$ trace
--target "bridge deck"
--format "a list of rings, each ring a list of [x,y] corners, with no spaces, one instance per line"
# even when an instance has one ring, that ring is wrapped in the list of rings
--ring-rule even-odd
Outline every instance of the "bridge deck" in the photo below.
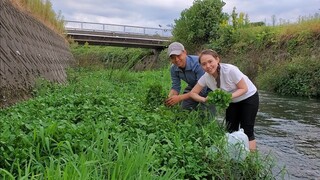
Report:
[[[66,26],[67,35],[80,44],[85,44],[86,42],[92,45],[116,46],[127,47],[146,48],[159,49],[163,49],[170,43],[171,36],[163,36],[159,35],[159,30],[164,31],[160,34],[163,34],[168,31],[168,29],[152,28],[135,26],[119,25],[104,24],[98,23],[94,23],[71,21],[66,22],[78,23],[82,27],[74,27]],[[122,31],[120,30],[112,31],[112,26],[121,27]],[[98,25],[104,28],[93,28],[92,26],[88,27],[88,25]],[[156,33],[150,33],[150,30],[154,30]],[[133,31],[134,27],[138,30]],[[105,28],[109,26],[109,29]]]

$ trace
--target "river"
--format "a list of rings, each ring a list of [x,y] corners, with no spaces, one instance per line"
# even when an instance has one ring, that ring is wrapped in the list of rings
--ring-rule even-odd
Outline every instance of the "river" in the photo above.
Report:
[[[320,179],[320,100],[304,98],[284,97],[263,91],[259,91],[260,95],[260,105],[255,128],[255,132],[257,143],[257,148],[261,154],[268,154],[275,159],[277,166],[273,169],[273,173],[278,174],[284,167],[286,174],[283,176],[279,175],[275,179],[288,179],[292,180],[311,179]]]

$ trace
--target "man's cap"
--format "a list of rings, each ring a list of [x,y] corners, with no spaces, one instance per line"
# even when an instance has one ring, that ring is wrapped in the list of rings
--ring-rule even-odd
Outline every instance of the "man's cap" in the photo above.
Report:
[[[185,49],[183,45],[180,43],[178,42],[175,42],[171,43],[168,47],[168,56],[170,57],[172,55],[180,55]]]

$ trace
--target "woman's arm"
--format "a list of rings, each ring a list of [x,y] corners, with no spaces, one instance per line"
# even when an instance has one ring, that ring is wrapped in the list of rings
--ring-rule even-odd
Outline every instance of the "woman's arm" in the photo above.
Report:
[[[232,93],[232,99],[236,98],[244,94],[248,91],[248,88],[246,83],[243,77],[236,85],[237,86],[237,90],[236,91]]]
[[[199,102],[206,102],[207,98],[200,96],[199,94],[203,88],[200,84],[199,86],[199,83],[197,83],[190,92],[190,97],[196,101]]]

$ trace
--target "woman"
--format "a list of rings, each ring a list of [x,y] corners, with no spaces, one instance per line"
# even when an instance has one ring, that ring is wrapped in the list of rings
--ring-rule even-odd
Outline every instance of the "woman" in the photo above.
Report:
[[[247,76],[240,71],[236,66],[230,64],[220,63],[220,59],[218,54],[212,50],[205,50],[200,53],[199,58],[199,62],[205,73],[198,81],[192,90],[190,96],[195,100],[199,102],[207,102],[207,97],[201,97],[199,94],[203,88],[207,87],[213,90],[219,88],[228,92],[232,94],[232,101],[226,111],[226,120],[227,128],[230,133],[239,130],[239,126],[244,129],[244,133],[248,136],[249,140],[249,149],[252,151],[256,150],[256,142],[254,134],[254,126],[259,104],[259,98],[258,94],[257,89]]]

